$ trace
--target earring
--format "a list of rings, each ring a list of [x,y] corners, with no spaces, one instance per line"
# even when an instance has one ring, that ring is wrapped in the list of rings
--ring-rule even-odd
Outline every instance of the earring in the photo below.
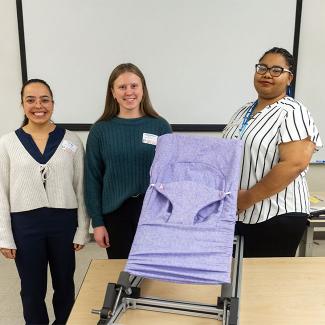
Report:
[[[292,97],[292,91],[293,93],[291,85],[289,84],[286,91],[287,96]]]

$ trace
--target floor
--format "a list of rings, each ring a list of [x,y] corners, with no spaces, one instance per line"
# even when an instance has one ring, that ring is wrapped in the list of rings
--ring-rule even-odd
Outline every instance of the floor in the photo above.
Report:
[[[19,293],[20,289],[20,283],[14,262],[12,260],[8,260],[0,256],[0,325],[24,325],[24,321],[22,315],[22,310],[20,297]],[[99,259],[106,258],[106,254],[105,250],[100,248],[93,242],[91,242],[82,250],[76,254],[77,259],[77,263],[75,276],[76,292],[78,292],[84,276],[87,270],[89,264],[92,259]],[[325,256],[325,240],[318,240],[314,242],[313,256]],[[54,319],[51,304],[51,297],[53,292],[51,287],[49,284],[46,300],[51,321]],[[50,279],[47,283],[51,283]]]
[[[14,261],[5,259],[1,254],[0,259],[0,325],[24,325],[25,323],[22,314],[22,307],[19,293],[20,291],[20,281],[16,269]],[[90,262],[93,259],[106,259],[107,257],[105,249],[99,248],[93,241],[85,246],[85,248],[76,253],[76,268],[75,277],[76,293],[78,292],[81,284]],[[51,302],[53,292],[51,285],[50,275],[49,273],[48,288],[46,299],[50,321],[53,322],[54,318]]]

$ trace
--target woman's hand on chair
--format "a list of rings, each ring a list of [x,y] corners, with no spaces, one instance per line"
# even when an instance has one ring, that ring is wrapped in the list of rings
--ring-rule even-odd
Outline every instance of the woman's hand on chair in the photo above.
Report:
[[[237,212],[238,214],[242,212],[252,206],[254,203],[250,194],[249,190],[239,190],[237,200]]]

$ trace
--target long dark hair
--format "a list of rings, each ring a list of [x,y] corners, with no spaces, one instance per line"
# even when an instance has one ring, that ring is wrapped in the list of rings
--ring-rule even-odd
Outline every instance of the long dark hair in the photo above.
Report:
[[[25,87],[30,84],[35,83],[40,83],[47,87],[48,91],[49,91],[53,101],[53,93],[50,87],[47,82],[41,79],[30,79],[24,83],[21,89],[21,94],[20,92],[21,98],[21,104],[23,104],[23,99]],[[28,119],[26,115],[24,115],[24,118],[21,127],[23,127],[28,124]]]
[[[144,76],[140,69],[132,63],[124,63],[117,66],[112,72],[109,78],[108,83],[106,97],[104,112],[101,116],[96,122],[109,120],[118,115],[120,110],[119,106],[117,102],[114,98],[112,93],[112,89],[114,85],[115,80],[122,74],[126,72],[131,72],[138,76],[141,80],[143,91],[143,96],[140,105],[140,111],[145,115],[153,117],[158,117],[159,115],[154,109],[152,105],[150,100],[149,95]]]

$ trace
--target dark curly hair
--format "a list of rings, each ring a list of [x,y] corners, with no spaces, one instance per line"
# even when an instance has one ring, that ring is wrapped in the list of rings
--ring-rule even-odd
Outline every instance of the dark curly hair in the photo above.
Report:
[[[265,52],[259,60],[259,62],[268,54],[280,54],[285,59],[290,71],[293,73],[293,71],[295,67],[295,60],[293,56],[290,52],[283,48],[275,47],[274,47],[269,50]]]

